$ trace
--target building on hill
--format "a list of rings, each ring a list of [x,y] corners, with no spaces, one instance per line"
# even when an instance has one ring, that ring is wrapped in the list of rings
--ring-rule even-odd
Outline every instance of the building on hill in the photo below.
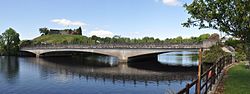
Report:
[[[220,41],[220,37],[219,34],[215,33],[211,35],[210,35],[208,39],[204,41],[203,42],[203,46],[204,48],[208,48],[214,45]]]
[[[82,35],[82,31],[81,27],[78,28],[73,30],[71,29],[57,30],[59,29],[54,29],[40,28],[39,30],[41,34],[42,32],[42,35],[59,34],[62,35]]]

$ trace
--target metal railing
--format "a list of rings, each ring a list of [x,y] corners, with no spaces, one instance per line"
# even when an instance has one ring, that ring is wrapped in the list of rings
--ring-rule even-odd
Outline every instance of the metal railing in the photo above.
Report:
[[[223,75],[222,72],[225,66],[226,66],[232,63],[232,56],[230,55],[226,55],[228,56],[224,56],[218,59],[218,61],[214,64],[207,70],[201,75],[201,81],[200,88],[201,94],[207,94],[210,89],[211,91],[213,86],[217,81],[218,83],[219,77],[221,77]],[[198,79],[195,80],[191,83],[187,83],[186,87],[180,90],[177,94],[190,94],[190,92],[191,88],[195,87],[195,89],[194,93],[197,94]]]

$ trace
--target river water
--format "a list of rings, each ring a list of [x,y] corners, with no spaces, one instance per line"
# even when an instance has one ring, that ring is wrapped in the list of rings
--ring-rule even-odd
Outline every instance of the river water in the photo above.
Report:
[[[96,56],[92,55],[84,56],[84,58],[74,57],[49,57],[45,58],[25,57],[8,57],[0,56],[0,93],[3,94],[172,94],[185,87],[186,83],[190,82],[196,78],[197,52],[172,52],[170,53],[164,53],[157,56],[157,61],[146,61],[123,63],[117,63],[118,59],[114,57],[104,56]]]

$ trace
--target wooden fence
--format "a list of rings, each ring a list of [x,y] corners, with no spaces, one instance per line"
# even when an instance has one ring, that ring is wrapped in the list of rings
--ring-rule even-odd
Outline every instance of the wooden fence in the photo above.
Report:
[[[230,55],[226,55],[228,56],[224,56],[218,59],[216,63],[211,66],[210,68],[203,72],[203,74],[201,76],[201,81],[200,88],[201,94],[207,94],[209,90],[212,90],[213,85],[217,82],[218,82],[220,76],[224,75],[223,74],[222,72],[223,72],[224,67],[232,63],[232,56]],[[184,88],[177,93],[178,94],[190,94],[191,88],[195,88],[194,94],[197,94],[198,87],[197,89],[198,83],[198,79],[197,79],[192,82],[193,83],[188,83],[185,88]]]

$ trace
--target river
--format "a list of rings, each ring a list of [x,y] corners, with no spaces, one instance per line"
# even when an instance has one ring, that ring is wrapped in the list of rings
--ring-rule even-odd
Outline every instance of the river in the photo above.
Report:
[[[118,63],[117,58],[108,56],[102,56],[88,55],[83,58],[75,57],[49,57],[45,58],[25,57],[8,57],[0,56],[0,88],[1,94],[170,94],[175,93],[179,90],[185,87],[186,83],[190,82],[196,78],[197,56],[197,52],[171,52],[169,53],[164,53],[157,56],[157,61],[141,61],[125,63]]]

